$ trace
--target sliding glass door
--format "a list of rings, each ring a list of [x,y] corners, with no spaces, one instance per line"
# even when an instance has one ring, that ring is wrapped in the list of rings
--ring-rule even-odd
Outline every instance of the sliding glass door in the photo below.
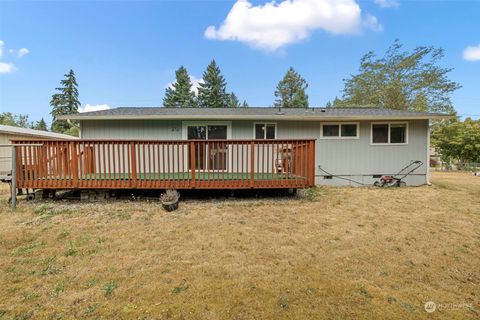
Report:
[[[226,143],[222,142],[211,142],[213,143],[198,144],[196,145],[194,159],[195,157],[195,169],[200,170],[227,170],[227,161],[228,147]],[[189,125],[187,128],[187,140],[227,140],[227,125]],[[191,168],[191,163],[189,163],[189,168]]]

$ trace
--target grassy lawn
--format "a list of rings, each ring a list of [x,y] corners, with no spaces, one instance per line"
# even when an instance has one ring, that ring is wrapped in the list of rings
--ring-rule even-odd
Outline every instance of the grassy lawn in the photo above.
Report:
[[[480,319],[480,178],[463,173],[432,173],[432,186],[397,189],[362,188],[317,188],[298,198],[187,200],[181,202],[179,210],[173,213],[165,213],[157,202],[127,201],[88,203],[62,201],[29,203],[22,201],[14,214],[7,205],[8,190],[3,185],[0,194],[0,319],[61,319],[84,318],[100,319],[333,319]],[[437,302],[437,310],[426,314],[424,306],[427,301]]]

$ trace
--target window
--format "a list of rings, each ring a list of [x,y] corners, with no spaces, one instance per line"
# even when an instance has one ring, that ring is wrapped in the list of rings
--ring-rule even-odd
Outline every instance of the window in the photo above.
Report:
[[[275,139],[276,137],[276,124],[274,123],[255,123],[254,127],[255,139]]]
[[[189,140],[195,139],[196,140],[223,139],[231,139],[232,135],[231,131],[232,126],[230,121],[182,121],[182,139]]]
[[[357,135],[357,125],[355,124],[342,124],[341,127],[341,136],[344,137],[356,137]]]
[[[338,137],[339,135],[339,125],[323,125],[323,136],[326,137]]]
[[[188,126],[187,137],[189,140],[194,139],[198,139],[205,140],[206,138],[206,126]]]
[[[321,125],[321,137],[327,139],[335,139],[333,138],[342,139],[347,139],[358,138],[359,134],[358,130],[360,125],[357,123],[326,123]]]
[[[372,139],[371,144],[407,144],[407,137],[408,127],[407,123],[372,123],[371,134]]]

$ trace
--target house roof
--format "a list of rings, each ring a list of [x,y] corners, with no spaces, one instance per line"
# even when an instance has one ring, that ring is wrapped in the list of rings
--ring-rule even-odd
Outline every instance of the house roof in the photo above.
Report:
[[[31,129],[12,126],[4,125],[0,125],[0,133],[12,135],[19,135],[29,137],[36,137],[56,139],[79,139],[69,135],[57,133],[38,130]]]
[[[304,121],[325,120],[366,120],[417,119],[442,119],[451,118],[452,116],[440,113],[414,112],[391,109],[377,108],[366,108],[362,107],[354,108],[285,108],[258,107],[238,108],[176,108],[154,107],[122,107],[118,108],[70,115],[58,117],[62,119],[83,120],[113,120],[132,119],[195,120],[300,120]]]

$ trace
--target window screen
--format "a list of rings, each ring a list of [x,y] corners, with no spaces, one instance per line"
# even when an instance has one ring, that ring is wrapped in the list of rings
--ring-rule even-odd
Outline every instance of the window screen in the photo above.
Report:
[[[338,137],[339,135],[339,125],[337,124],[335,125],[323,125],[323,136],[326,137]]]
[[[223,126],[211,125],[213,126],[208,126],[208,139],[227,139],[227,126]]]
[[[390,127],[390,143],[406,143],[406,124],[391,124]]]
[[[342,124],[341,127],[341,136],[344,137],[356,137],[357,135],[357,125],[355,124]]]
[[[389,128],[388,124],[373,124],[372,127],[372,143],[388,143],[388,128]]]
[[[266,127],[266,139],[275,139],[275,124],[267,124]]]

